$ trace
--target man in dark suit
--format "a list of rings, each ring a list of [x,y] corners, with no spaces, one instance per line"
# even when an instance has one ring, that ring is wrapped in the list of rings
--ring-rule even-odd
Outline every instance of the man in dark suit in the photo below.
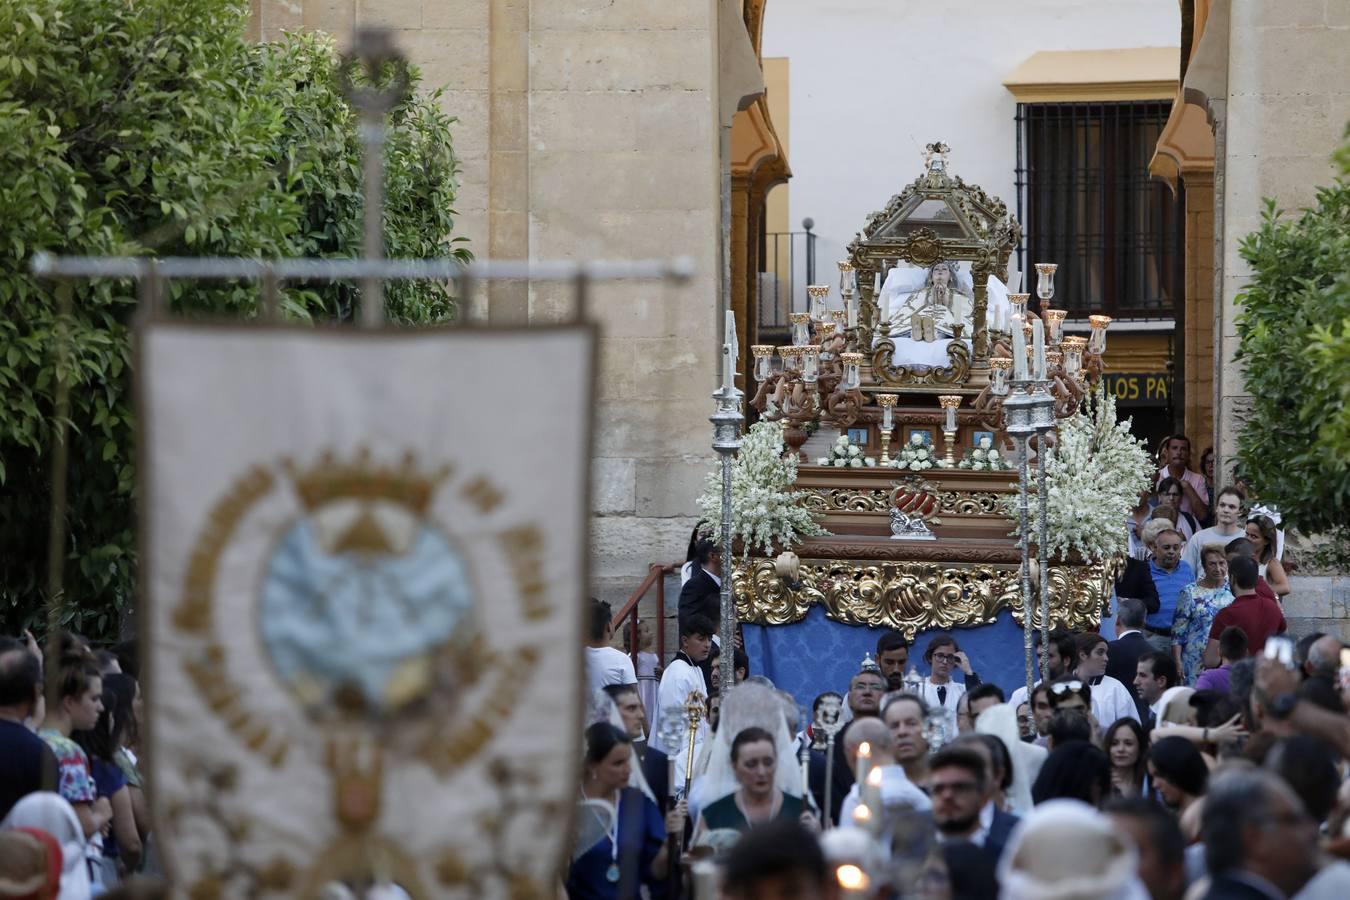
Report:
[[[704,539],[698,541],[695,548],[695,560],[697,565],[689,579],[681,589],[678,608],[679,621],[683,622],[695,615],[703,615],[714,623],[721,623],[720,585],[721,559],[720,549],[713,541]]]
[[[695,543],[695,567],[689,579],[681,589],[678,607],[678,620],[681,626],[695,616],[703,616],[720,629],[721,617],[721,549],[713,540],[701,539]],[[712,668],[716,657],[720,652],[720,638],[715,638],[713,650],[698,664],[708,684],[713,685]]]
[[[1147,613],[1155,613],[1161,608],[1160,599],[1147,562],[1139,559],[1127,558],[1120,577],[1114,584],[1116,598],[1133,597],[1142,600]]]
[[[1019,817],[997,809],[992,803],[994,786],[990,773],[988,750],[982,754],[975,744],[960,743],[946,746],[934,755],[930,763],[929,793],[933,804],[933,815],[940,842],[969,841],[982,847],[996,866]],[[992,817],[985,811],[989,807]]]
[[[1125,685],[1137,706],[1141,705],[1139,696],[1134,684],[1138,658],[1152,649],[1142,630],[1147,616],[1145,605],[1142,600],[1130,597],[1119,597],[1117,601],[1116,629],[1117,639],[1108,643],[1108,659],[1106,674]],[[1141,706],[1141,721],[1144,714]]]
[[[1260,769],[1234,769],[1212,778],[1202,810],[1201,835],[1212,883],[1203,900],[1278,900],[1296,895],[1319,870],[1318,829],[1296,794],[1279,777]]]

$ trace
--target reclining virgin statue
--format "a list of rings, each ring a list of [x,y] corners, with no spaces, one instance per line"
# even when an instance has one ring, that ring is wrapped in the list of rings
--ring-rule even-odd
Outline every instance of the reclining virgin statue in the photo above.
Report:
[[[928,343],[935,342],[939,335],[944,338],[955,338],[955,325],[962,325],[962,334],[968,337],[973,334],[973,291],[961,282],[961,274],[954,262],[940,261],[927,270],[922,287],[901,298],[893,295],[889,299],[883,285],[883,297],[891,300],[887,315],[890,335]],[[899,276],[899,270],[893,269],[887,278],[888,283]]]

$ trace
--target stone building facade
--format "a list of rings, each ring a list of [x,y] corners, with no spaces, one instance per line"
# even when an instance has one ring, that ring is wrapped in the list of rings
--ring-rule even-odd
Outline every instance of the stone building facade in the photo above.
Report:
[[[295,28],[327,31],[345,46],[355,25],[376,24],[393,29],[398,44],[422,71],[424,88],[444,87],[443,108],[459,120],[452,130],[463,166],[458,229],[478,256],[505,259],[616,259],[688,257],[698,266],[693,280],[682,287],[620,283],[594,287],[589,308],[603,327],[593,503],[593,589],[617,605],[638,585],[652,562],[681,560],[696,517],[694,501],[712,464],[710,413],[718,378],[720,189],[717,86],[735,82],[754,58],[764,0],[722,0],[740,31],[718,45],[719,0],[287,0],[252,0],[252,37],[269,40]],[[743,330],[750,274],[746,235],[769,184],[787,174],[766,108],[757,105],[736,128],[739,253],[733,254],[740,286],[735,303]],[[564,284],[496,283],[470,304],[470,314],[499,322],[543,322],[568,313],[570,288]],[[733,97],[732,113],[750,102],[755,90]],[[521,398],[518,414],[528,414],[529,398]]]

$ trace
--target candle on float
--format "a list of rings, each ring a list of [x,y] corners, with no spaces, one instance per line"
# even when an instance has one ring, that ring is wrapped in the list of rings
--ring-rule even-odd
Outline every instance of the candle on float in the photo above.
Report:
[[[957,429],[956,422],[956,408],[952,406],[948,406],[945,410],[945,431],[954,433]]]
[[[869,773],[866,780],[860,788],[861,804],[871,809],[882,810],[882,791],[883,771],[882,767],[875,767]]]
[[[1046,375],[1045,336],[1044,321],[1037,321],[1033,330],[1033,342],[1035,362],[1035,370],[1034,379],[1039,380],[1045,380]]]
[[[845,297],[846,315],[847,327],[852,328],[856,327],[857,323],[857,312],[856,299],[854,294],[850,292]]]
[[[1011,333],[1013,346],[1014,380],[1027,380],[1026,348],[1021,316],[1013,316],[1011,323]]]
[[[893,408],[890,404],[882,407],[882,429],[885,433],[891,431],[893,424]]]
[[[723,375],[723,389],[728,394],[735,391],[735,359],[737,355],[737,341],[735,317],[731,310],[726,310],[725,326]]]
[[[882,278],[880,268],[877,271],[874,275],[873,292],[874,290],[874,298],[879,295],[882,287]]]
[[[871,747],[869,742],[864,741],[859,744],[857,753],[856,772],[855,776],[856,782],[860,785],[864,783],[871,769]]]

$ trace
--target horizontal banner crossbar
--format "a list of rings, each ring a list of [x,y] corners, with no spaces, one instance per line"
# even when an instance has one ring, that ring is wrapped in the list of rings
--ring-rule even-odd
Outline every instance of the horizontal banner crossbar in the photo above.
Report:
[[[148,278],[176,279],[259,280],[270,276],[282,281],[325,281],[367,278],[414,280],[453,280],[467,277],[474,280],[585,280],[591,281],[650,280],[688,281],[695,267],[691,259],[574,262],[570,261],[479,261],[466,265],[447,260],[347,259],[298,259],[256,260],[222,257],[172,257],[168,258],[61,256],[38,252],[33,258],[32,271],[37,276],[76,278]]]

